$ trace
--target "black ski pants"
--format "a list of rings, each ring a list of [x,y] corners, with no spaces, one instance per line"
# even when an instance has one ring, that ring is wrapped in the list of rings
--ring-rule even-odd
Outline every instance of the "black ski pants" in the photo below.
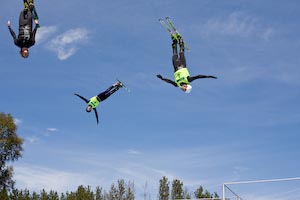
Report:
[[[102,101],[103,101],[108,98],[108,97],[114,93],[118,90],[119,90],[120,86],[118,85],[113,85],[111,86],[105,91],[97,95],[98,98]]]
[[[174,73],[175,72],[181,68],[186,68],[186,61],[184,51],[184,44],[182,40],[181,40],[179,44],[180,48],[179,56],[178,53],[177,47],[178,43],[177,40],[173,40],[172,46],[173,52],[172,61],[174,69]]]

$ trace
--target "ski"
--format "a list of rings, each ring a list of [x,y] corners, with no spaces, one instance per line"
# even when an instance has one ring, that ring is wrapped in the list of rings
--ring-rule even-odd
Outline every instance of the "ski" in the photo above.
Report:
[[[166,17],[166,21],[168,22],[170,26],[174,31],[176,33],[180,35],[177,30],[175,26],[169,17]]]
[[[172,29],[173,28],[169,27],[168,23],[167,25],[166,22],[162,19],[160,17],[159,21],[163,26],[171,35],[171,37],[177,40],[178,42],[179,38],[178,40],[176,33],[170,29]]]
[[[174,24],[171,20],[170,17],[166,17],[166,21],[168,22],[170,26],[176,34],[177,39],[178,37],[178,36],[182,38],[183,39],[181,35],[177,30]],[[185,42],[184,44],[184,48],[189,51],[190,50],[187,46]]]
[[[167,24],[163,19],[160,18],[159,21],[171,35],[171,36],[177,40],[178,43],[179,41],[179,39],[182,38],[181,34],[178,32],[174,24],[171,20],[170,17],[166,17]],[[189,51],[190,50],[184,42],[184,48]]]
[[[174,34],[171,29],[165,22],[166,21],[162,21],[164,20],[160,18],[159,21],[170,34],[173,35]]]

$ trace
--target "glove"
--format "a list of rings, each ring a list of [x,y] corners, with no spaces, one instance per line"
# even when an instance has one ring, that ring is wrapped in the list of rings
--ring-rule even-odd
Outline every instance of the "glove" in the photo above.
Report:
[[[159,74],[156,76],[160,79],[162,79],[162,76]]]

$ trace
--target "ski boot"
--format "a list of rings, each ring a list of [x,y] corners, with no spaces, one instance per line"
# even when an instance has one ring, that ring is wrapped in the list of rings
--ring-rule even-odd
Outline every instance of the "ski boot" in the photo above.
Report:
[[[130,89],[125,86],[124,83],[123,83],[119,80],[117,78],[117,82],[115,84],[119,86],[119,87],[124,89],[128,92],[130,93],[131,92]]]
[[[123,83],[119,80],[117,78],[117,82],[114,84],[120,87],[125,87]]]

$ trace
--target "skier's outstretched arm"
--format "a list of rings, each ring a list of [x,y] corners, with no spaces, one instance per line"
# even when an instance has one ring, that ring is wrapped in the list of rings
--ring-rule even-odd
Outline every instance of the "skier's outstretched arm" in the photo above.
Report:
[[[34,30],[32,32],[32,38],[35,42],[35,38],[38,27],[38,24],[36,24]]]
[[[218,78],[214,76],[200,75],[196,75],[198,76],[188,77],[188,81],[191,82],[197,79],[204,78],[212,78],[216,79]]]
[[[80,95],[75,93],[76,94],[73,94],[77,96],[83,100],[87,103],[90,101]]]
[[[17,39],[15,32],[12,30],[10,21],[8,21],[7,26],[8,24],[8,28],[12,37],[13,37],[14,42],[16,43]]]
[[[35,43],[35,37],[37,29],[37,24],[31,34],[30,41],[31,41],[31,45],[29,46],[33,46]]]
[[[98,116],[98,114],[96,108],[93,108],[93,109],[95,113],[97,124],[99,123]]]
[[[173,81],[169,79],[163,77],[159,74],[158,73],[157,77],[162,80],[168,83],[174,85],[172,86],[178,87],[176,83]]]

